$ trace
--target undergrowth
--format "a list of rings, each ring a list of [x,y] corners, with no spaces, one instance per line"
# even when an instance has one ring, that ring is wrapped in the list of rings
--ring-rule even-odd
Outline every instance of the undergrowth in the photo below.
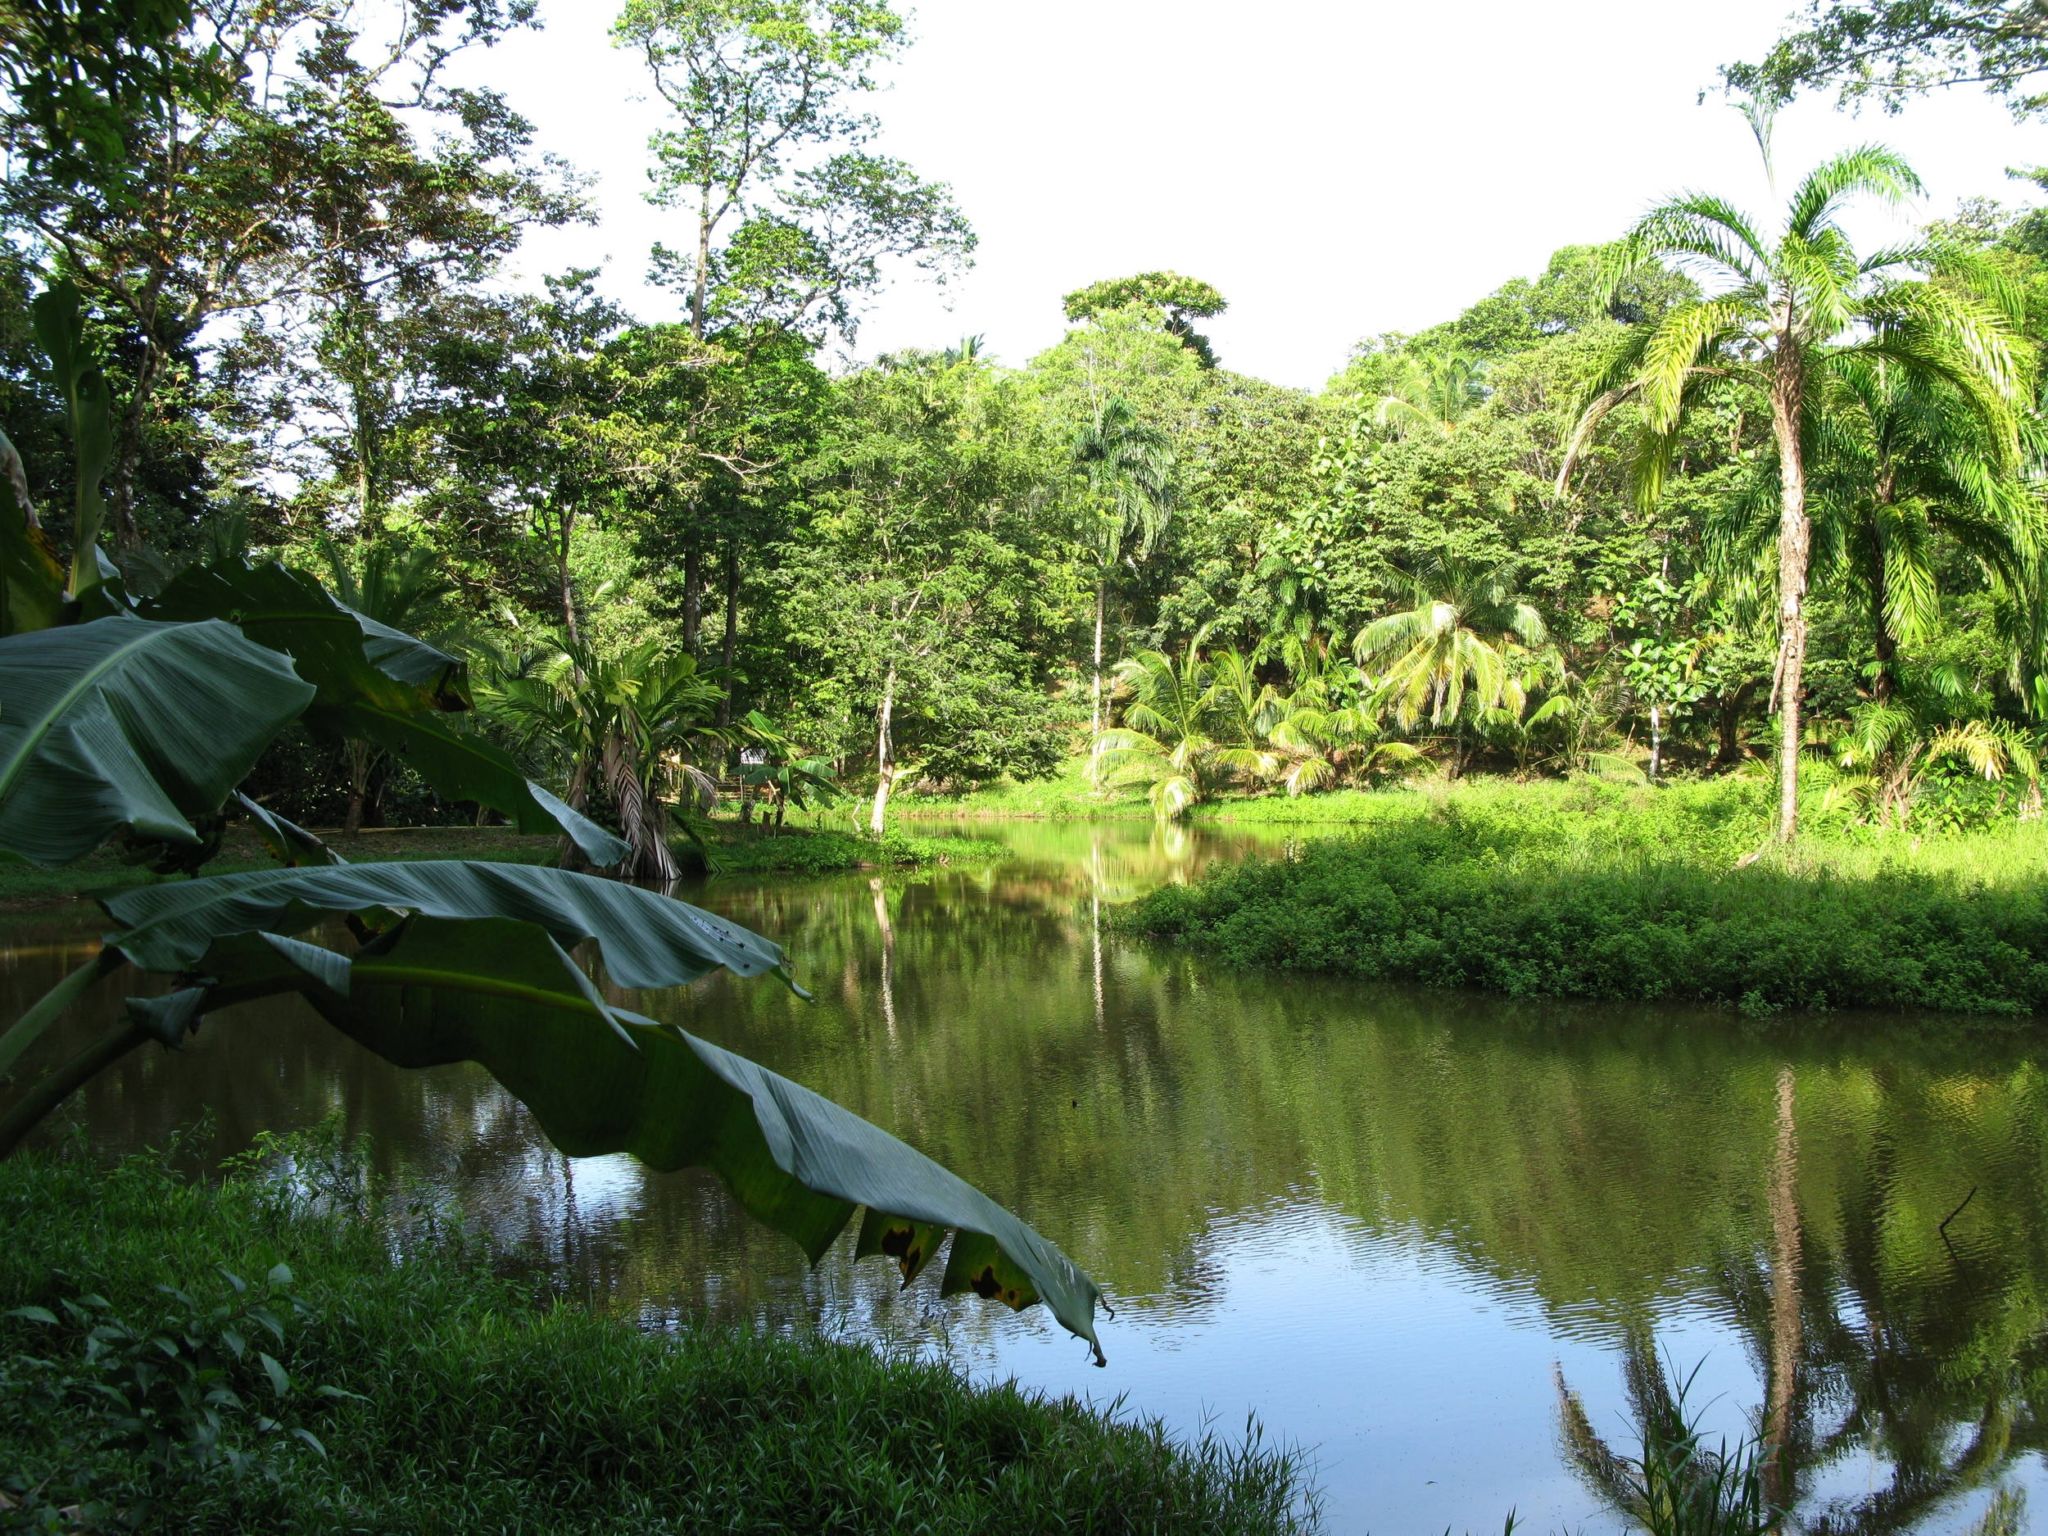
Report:
[[[346,1181],[262,1178],[245,1168],[215,1186],[184,1181],[154,1158],[101,1166],[81,1158],[22,1155],[0,1171],[0,1523],[10,1528],[172,1531],[1034,1531],[1286,1531],[1313,1523],[1297,1458],[1259,1444],[1177,1440],[1158,1425],[1005,1386],[973,1387],[944,1365],[816,1339],[697,1327],[652,1334],[496,1273],[486,1255],[421,1211],[401,1219]]]

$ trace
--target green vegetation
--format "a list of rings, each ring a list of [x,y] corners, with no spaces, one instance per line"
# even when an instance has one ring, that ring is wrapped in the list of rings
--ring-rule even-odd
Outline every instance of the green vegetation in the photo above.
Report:
[[[492,1257],[424,1211],[365,1188],[354,1166],[297,1142],[290,1184],[240,1172],[215,1187],[185,1183],[148,1158],[106,1167],[34,1155],[0,1164],[0,1386],[0,1487],[8,1524],[168,1530],[507,1529],[566,1532],[712,1527],[731,1530],[1294,1530],[1310,1517],[1302,1466],[1292,1455],[1211,1438],[1179,1444],[1158,1425],[1004,1387],[972,1388],[945,1366],[824,1341],[694,1326],[654,1333],[495,1274]]]
[[[935,865],[992,862],[1005,856],[1004,844],[990,839],[918,835],[894,827],[879,839],[855,833],[815,827],[786,827],[777,834],[745,833],[733,823],[721,821],[706,827],[701,843],[676,848],[683,867],[723,873],[826,873],[865,869],[926,867]]]
[[[1713,1003],[1760,1014],[1785,1009],[1916,1008],[2019,1015],[2048,1009],[2048,830],[2040,822],[1913,845],[1846,829],[1790,858],[1769,854],[1738,868],[1765,841],[1767,781],[1743,781],[1636,792],[1592,783],[1359,797],[1357,834],[1307,842],[1288,858],[1233,867],[1190,886],[1167,886],[1138,902],[1119,919],[1128,928],[1184,944],[1235,965],[1280,966],[1525,996]]]

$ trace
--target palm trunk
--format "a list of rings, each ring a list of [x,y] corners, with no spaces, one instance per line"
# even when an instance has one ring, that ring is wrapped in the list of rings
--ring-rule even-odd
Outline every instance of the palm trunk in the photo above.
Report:
[[[1103,680],[1102,665],[1106,601],[1106,578],[1099,578],[1097,583],[1093,638],[1093,660],[1091,728],[1094,735],[1099,736],[1103,728],[1102,707]]]
[[[1801,1237],[1797,1197],[1798,1149],[1793,1068],[1782,1067],[1777,1079],[1776,1137],[1768,1200],[1772,1231],[1770,1330],[1766,1414],[1763,1430],[1762,1496],[1773,1517],[1781,1517],[1790,1507],[1795,1470],[1790,1463],[1790,1440],[1797,1397],[1797,1367],[1803,1349],[1800,1301]],[[1773,1530],[1782,1528],[1782,1518],[1774,1518]]]
[[[1779,544],[1780,645],[1773,690],[1780,717],[1778,841],[1788,845],[1797,838],[1798,776],[1802,743],[1801,705],[1808,622],[1804,605],[1810,553],[1810,524],[1807,516],[1801,431],[1803,386],[1803,362],[1794,337],[1780,333],[1772,393],[1773,422],[1781,476],[1781,510]]]
[[[870,834],[879,838],[884,832],[887,803],[894,783],[895,769],[891,728],[898,675],[896,664],[892,661],[887,670],[883,695],[878,713],[877,740],[877,783],[869,821]]]

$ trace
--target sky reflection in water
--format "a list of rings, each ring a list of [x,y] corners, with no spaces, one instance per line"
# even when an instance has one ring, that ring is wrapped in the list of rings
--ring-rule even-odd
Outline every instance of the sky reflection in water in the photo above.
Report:
[[[930,1281],[899,1295],[886,1265],[852,1263],[850,1234],[815,1272],[697,1176],[651,1176],[623,1157],[565,1161],[481,1072],[390,1070],[308,1018],[246,1017],[212,1023],[180,1060],[145,1052],[93,1087],[83,1110],[91,1137],[108,1148],[154,1143],[211,1105],[206,1157],[238,1149],[258,1126],[306,1125],[332,1110],[376,1138],[376,1159],[441,1181],[477,1223],[543,1257],[569,1284],[655,1320],[709,1313],[941,1350],[967,1368],[1236,1434],[1255,1412],[1269,1436],[1314,1446],[1331,1529],[1496,1531],[1511,1507],[1530,1530],[1608,1530],[1618,1524],[1561,1454],[1559,1372],[1616,1450],[1633,1451],[1622,1372],[1628,1340],[1698,1374],[1691,1400],[1714,1434],[1741,1435],[1767,1412],[1769,1361],[1796,1361],[1785,1427],[1802,1524],[1852,1527],[1877,1512],[1929,1532],[1966,1528],[1999,1483],[2019,1483],[2046,1509],[2039,1405],[2048,1397],[2047,1087],[2032,1034],[1845,1019],[1753,1030],[1725,1016],[1521,1005],[1217,970],[1104,932],[1106,907],[1274,839],[1118,825],[1000,827],[1019,858],[910,876],[718,882],[686,895],[783,941],[818,1001],[806,1006],[771,984],[712,983],[635,1004],[760,1059],[895,1130],[1024,1214],[1097,1276],[1119,1310],[1103,1327],[1106,1373],[1045,1316],[938,1298]],[[0,1003],[15,1006],[55,978],[89,919],[12,927]]]

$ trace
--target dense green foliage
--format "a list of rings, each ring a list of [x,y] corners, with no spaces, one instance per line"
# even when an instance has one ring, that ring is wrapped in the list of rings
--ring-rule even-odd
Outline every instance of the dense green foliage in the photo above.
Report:
[[[157,1530],[509,1529],[595,1532],[652,1525],[748,1530],[1063,1529],[1288,1530],[1304,1511],[1302,1469],[1291,1457],[1206,1439],[1182,1445],[1158,1426],[1005,1387],[972,1388],[947,1367],[819,1341],[691,1326],[666,1334],[549,1298],[537,1284],[494,1276],[490,1255],[425,1212],[375,1197],[347,1161],[311,1159],[299,1144],[294,1185],[244,1174],[212,1187],[186,1183],[146,1158],[108,1171],[86,1162],[27,1157],[0,1165],[0,1213],[10,1237],[0,1261],[0,1488],[31,1522],[81,1502],[91,1523]]]
[[[1754,1014],[1786,1009],[1919,1008],[1998,1014],[2033,1013],[2048,1007],[2048,900],[2041,878],[2042,829],[1964,839],[1937,857],[1887,856],[1884,844],[1823,846],[1796,863],[1773,857],[1732,868],[1760,840],[1766,785],[1742,781],[1651,793],[1584,784],[1554,789],[1378,797],[1355,836],[1309,841],[1285,859],[1247,863],[1188,886],[1167,886],[1136,904],[1122,919],[1129,928],[1189,945],[1234,964],[1292,967],[1529,997],[1579,997],[1721,1004]]]
[[[1064,295],[1065,339],[1017,367],[988,358],[976,337],[830,374],[821,364],[893,273],[949,274],[974,243],[950,190],[873,151],[875,91],[909,35],[892,8],[774,0],[632,0],[614,34],[644,65],[668,120],[649,146],[650,194],[689,236],[655,254],[678,313],[641,319],[598,297],[589,271],[513,296],[497,281],[524,228],[581,212],[510,101],[446,81],[446,61],[534,21],[530,7],[430,6],[373,39],[328,0],[301,0],[265,26],[204,0],[189,25],[47,80],[28,70],[7,130],[26,167],[0,205],[10,235],[0,281],[19,301],[57,269],[78,283],[114,418],[103,452],[109,537],[130,591],[151,595],[194,553],[262,553],[361,584],[480,661],[488,734],[525,752],[554,792],[623,826],[641,874],[666,877],[668,827],[764,749],[745,721],[771,720],[777,760],[817,764],[885,826],[891,792],[1042,778],[1101,731],[1165,813],[1254,786],[1301,796],[1373,784],[1423,766],[1527,773],[1724,770],[1757,753],[1774,710],[1787,756],[1831,754],[1868,781],[1863,815],[1911,824],[1964,779],[2034,781],[2048,651],[2033,384],[2048,272],[2038,217],[1983,206],[1858,263],[1837,216],[1860,192],[1895,198],[1918,183],[1881,149],[1836,158],[1799,180],[1780,226],[1691,194],[1661,206],[1632,233],[1601,230],[1423,332],[1368,338],[1321,392],[1282,389],[1224,368],[1198,327],[1228,307],[1215,287],[1172,270],[1108,277]],[[1826,78],[1895,91],[1978,67],[2022,101],[2038,45],[2008,7],[1829,3],[1746,83],[1762,140],[1776,95]],[[474,814],[364,738],[280,741],[255,768],[259,794],[299,819],[448,821]],[[0,394],[26,494],[62,536],[69,409],[20,327],[0,330]],[[1162,656],[1230,684],[1231,697],[1185,700],[1175,741],[1143,686]],[[158,111],[165,89],[213,102],[212,115]]]

